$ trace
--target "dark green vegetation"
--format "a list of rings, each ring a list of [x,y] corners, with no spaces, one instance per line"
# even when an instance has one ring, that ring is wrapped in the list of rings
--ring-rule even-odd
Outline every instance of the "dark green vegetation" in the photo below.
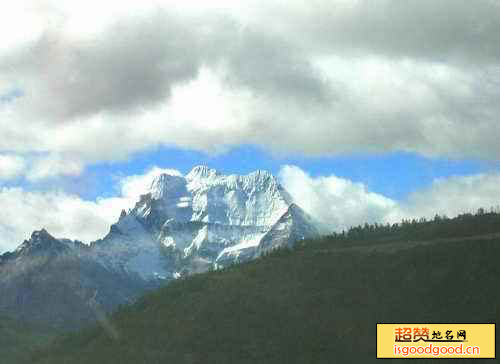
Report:
[[[428,221],[424,218],[408,220],[403,220],[400,224],[386,225],[377,224],[352,227],[346,232],[325,237],[325,240],[330,241],[356,242],[362,240],[372,243],[379,241],[383,241],[387,239],[404,241],[407,240],[425,240],[441,238],[465,238],[480,235],[500,233],[500,212],[499,208],[493,209],[492,207],[487,214],[486,209],[480,208],[475,215],[468,213],[462,214],[452,219],[445,216],[435,215],[434,220]]]
[[[56,335],[57,331],[53,329],[48,329],[12,319],[12,318],[2,315],[0,318],[0,342],[1,352],[0,363],[15,363],[18,361],[25,360],[29,358],[34,350],[39,348],[48,344],[52,338]]]
[[[376,326],[377,322],[426,323],[486,323],[497,322],[500,303],[500,234],[500,215],[482,213],[478,215],[464,215],[455,219],[438,218],[430,222],[406,223],[390,227],[367,227],[357,229],[359,235],[341,234],[299,244],[292,250],[279,250],[255,261],[179,280],[144,297],[135,304],[123,307],[111,317],[110,322],[58,338],[54,344],[32,357],[31,363],[149,363],[358,363],[375,362]]]

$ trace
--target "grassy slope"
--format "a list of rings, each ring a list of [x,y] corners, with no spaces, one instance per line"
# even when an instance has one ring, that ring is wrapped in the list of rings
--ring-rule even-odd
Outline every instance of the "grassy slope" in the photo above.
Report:
[[[53,345],[33,358],[32,363],[149,363],[335,363],[358,363],[375,362],[376,326],[377,322],[455,323],[478,322],[495,322],[500,301],[500,238],[494,236],[465,238],[427,239],[425,243],[402,241],[400,235],[388,233],[380,239],[344,241],[332,238],[309,243],[292,251],[280,251],[253,262],[180,280],[148,295],[132,306],[125,307],[113,315],[110,325],[85,330],[61,338]]]

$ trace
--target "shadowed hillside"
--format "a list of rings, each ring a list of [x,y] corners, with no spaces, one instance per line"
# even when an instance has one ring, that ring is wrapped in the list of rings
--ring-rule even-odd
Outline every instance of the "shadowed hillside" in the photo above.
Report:
[[[48,328],[26,323],[27,322],[18,321],[4,315],[0,315],[0,332],[1,358],[0,362],[5,363],[16,363],[30,356],[32,351],[43,346],[48,344],[52,338],[56,335],[57,331],[52,328]]]
[[[376,322],[446,323],[489,323],[497,321],[500,298],[500,222],[498,213],[455,218],[380,228],[360,227],[357,235],[342,234],[302,243],[292,250],[279,250],[256,261],[179,280],[144,297],[135,304],[123,307],[112,316],[110,323],[59,338],[54,345],[35,355],[31,363],[232,363],[358,363],[375,362]]]

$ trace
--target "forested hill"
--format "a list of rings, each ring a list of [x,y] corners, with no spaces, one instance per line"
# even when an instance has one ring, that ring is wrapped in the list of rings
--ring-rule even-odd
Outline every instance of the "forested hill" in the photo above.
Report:
[[[0,315],[0,340],[1,354],[0,363],[17,363],[30,357],[30,353],[34,350],[48,344],[58,331],[52,328],[48,328],[13,319],[8,316]]]
[[[366,224],[362,226],[352,227],[347,231],[324,237],[322,240],[330,242],[352,242],[367,241],[371,243],[381,240],[399,240],[403,242],[406,240],[433,240],[441,238],[463,238],[481,235],[500,233],[500,214],[498,209],[491,208],[489,213],[484,208],[479,208],[475,214],[465,213],[451,219],[447,217],[436,214],[434,218],[428,221],[426,218],[414,219],[404,219],[401,223],[389,224]]]
[[[407,222],[394,226],[368,226],[352,229],[348,232],[298,244],[294,250],[279,250],[252,262],[178,280],[144,297],[134,305],[123,307],[105,324],[62,337],[47,349],[32,356],[31,363],[192,363],[376,363],[376,323],[390,322],[413,323],[487,323],[498,322],[500,300],[500,214],[482,212],[477,215],[464,215],[456,219],[437,218],[429,222]]]

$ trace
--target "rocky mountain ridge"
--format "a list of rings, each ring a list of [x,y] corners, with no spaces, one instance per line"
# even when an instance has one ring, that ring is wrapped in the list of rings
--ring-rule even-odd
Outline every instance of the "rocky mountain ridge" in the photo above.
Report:
[[[129,302],[143,291],[182,276],[205,271],[252,259],[278,247],[293,245],[295,241],[320,235],[311,217],[298,206],[270,173],[258,170],[245,176],[231,175],[227,176],[204,166],[197,166],[185,176],[162,174],[154,178],[150,187],[130,211],[124,211],[105,237],[88,245],[67,239],[56,239],[45,230],[36,231],[14,251],[0,255],[0,310],[20,312],[19,307],[24,307],[23,319],[37,312],[37,306],[45,306],[43,291],[55,291],[49,300],[55,308],[39,315],[57,318],[75,311],[82,312],[81,321],[100,311],[107,311],[118,304]],[[56,302],[68,302],[68,307],[62,308]]]
[[[142,195],[134,208],[121,214],[119,221],[111,227],[109,234],[91,245],[99,261],[110,268],[138,273],[143,279],[168,278],[202,271],[254,258],[265,252],[279,246],[290,245],[296,240],[319,235],[313,221],[300,207],[294,204],[290,196],[269,172],[257,171],[244,176],[232,175],[226,176],[204,166],[196,167],[184,177],[165,174],[159,175],[154,179],[148,192]]]

